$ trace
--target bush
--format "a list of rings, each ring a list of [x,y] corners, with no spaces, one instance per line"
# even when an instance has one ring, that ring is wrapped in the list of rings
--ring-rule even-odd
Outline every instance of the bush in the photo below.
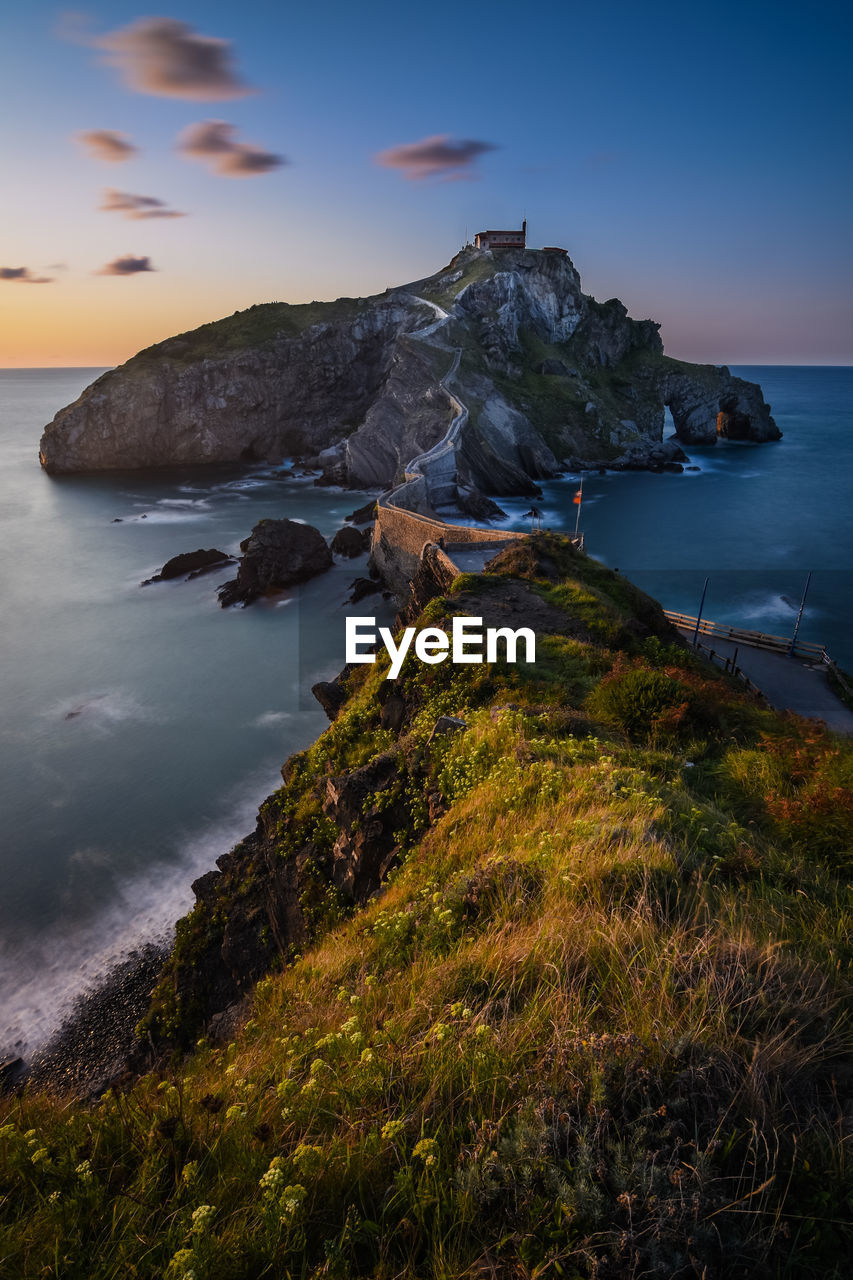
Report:
[[[597,719],[621,729],[635,740],[673,741],[697,728],[696,699],[692,690],[685,684],[662,671],[636,666],[626,669],[620,660],[608,676],[601,681],[588,699],[587,708]]]

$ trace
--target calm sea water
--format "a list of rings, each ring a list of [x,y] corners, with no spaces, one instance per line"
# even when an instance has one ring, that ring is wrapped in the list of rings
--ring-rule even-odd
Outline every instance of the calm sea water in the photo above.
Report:
[[[853,367],[732,367],[733,373],[761,383],[784,439],[763,445],[729,442],[689,449],[691,463],[701,469],[681,475],[630,473],[584,476],[582,522],[588,552],[619,570],[672,609],[696,615],[706,575],[709,579],[704,617],[784,636],[792,634],[808,571],[813,571],[799,636],[822,643],[843,667],[853,668]],[[578,482],[561,480],[544,486],[543,525],[574,529],[576,508],[571,504]],[[531,504],[500,499],[513,527],[530,527],[521,517]]]
[[[365,572],[366,557],[344,562],[273,606],[221,610],[215,586],[233,575],[229,567],[191,582],[138,585],[175,553],[206,546],[234,552],[257,520],[270,515],[304,519],[329,536],[368,495],[319,489],[278,469],[243,468],[50,479],[38,468],[37,447],[42,426],[101,370],[0,371],[0,533],[3,553],[0,611],[0,807],[3,829],[0,904],[0,1049],[33,1045],[50,1030],[69,999],[134,943],[160,933],[193,903],[189,883],[253,826],[258,805],[280,780],[279,769],[287,755],[311,742],[328,722],[309,686],[340,671],[344,657],[344,604],[352,578]],[[358,606],[360,611],[392,613],[377,595]]]
[[[37,446],[42,427],[101,370],[0,371],[0,531],[3,543],[0,666],[0,809],[3,815],[2,890],[0,894],[0,1048],[32,1048],[55,1026],[69,1000],[136,942],[161,934],[192,902],[189,883],[253,825],[257,805],[276,784],[284,757],[313,739],[327,721],[307,689],[342,666],[344,598],[363,561],[345,562],[277,604],[222,612],[214,590],[228,569],[194,582],[138,586],[171,555],[203,546],[233,551],[259,518],[273,515],[304,519],[329,536],[367,495],[317,489],[280,468],[227,469],[50,479],[38,467]],[[850,501],[853,369],[775,368],[737,370],[761,381],[785,438],[773,446],[725,445],[691,451],[699,472],[676,476],[635,473],[585,477],[582,521],[589,549],[674,608],[695,613],[705,574],[711,576],[705,615],[787,635],[793,625],[806,571],[815,571],[801,635],[825,642],[839,661],[853,668],[853,505]],[[553,527],[574,527],[574,481],[546,485],[543,519]],[[511,526],[524,527],[527,502],[504,502]],[[381,612],[374,596],[358,612]]]

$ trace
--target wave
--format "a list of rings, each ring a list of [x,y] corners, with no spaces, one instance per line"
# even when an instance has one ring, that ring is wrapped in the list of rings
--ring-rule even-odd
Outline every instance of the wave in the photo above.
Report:
[[[41,713],[44,718],[69,722],[74,721],[102,733],[129,722],[164,724],[168,717],[154,708],[141,703],[131,694],[122,688],[95,691],[89,691],[64,698],[52,704]]]
[[[232,848],[254,826],[258,808],[277,782],[276,770],[272,767],[235,788],[222,802],[220,815],[181,842],[167,866],[160,859],[147,872],[116,881],[114,898],[110,907],[81,923],[56,927],[41,938],[0,943],[0,1057],[9,1052],[26,1058],[43,1046],[60,1026],[77,997],[92,992],[112,969],[147,943],[168,944],[173,935],[175,921],[193,905],[192,881],[214,866],[216,857]],[[108,851],[82,848],[72,856],[79,868],[110,875],[112,861]]]
[[[795,617],[800,603],[781,593],[764,592],[753,593],[734,602],[734,608],[740,618],[749,620],[765,618],[772,619],[776,618],[790,621]]]

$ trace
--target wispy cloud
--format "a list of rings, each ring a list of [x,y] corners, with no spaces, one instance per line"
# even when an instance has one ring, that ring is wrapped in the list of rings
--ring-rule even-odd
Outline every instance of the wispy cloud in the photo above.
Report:
[[[245,96],[253,91],[237,74],[234,68],[231,42],[198,34],[186,23],[168,17],[151,17],[141,19],[93,41],[94,46],[107,52],[107,61],[118,69],[128,87],[135,91],[152,95],[183,98],[199,101],[215,101]]]
[[[99,269],[95,274],[113,276],[130,276],[141,273],[155,271],[148,256],[137,257],[132,255],[126,255],[116,259]]]
[[[41,284],[53,282],[53,277],[40,276],[35,274],[27,267],[0,267],[0,281],[28,284]]]
[[[381,166],[399,170],[406,179],[416,181],[432,178],[453,179],[469,179],[476,176],[475,164],[481,155],[499,148],[492,143],[471,139],[454,140],[448,135],[434,135],[413,143],[399,145],[374,155],[374,162]]]
[[[127,193],[111,188],[105,188],[102,193],[102,201],[99,207],[101,211],[120,213],[127,218],[136,220],[147,219],[169,219],[187,216],[182,212],[170,209],[165,202],[154,197]]]
[[[107,130],[94,130],[78,133],[76,137],[78,142],[87,149],[90,155],[99,160],[110,163],[115,163],[128,160],[131,156],[137,153],[138,149],[128,138],[126,134],[117,131]]]
[[[218,175],[237,178],[255,176],[266,173],[287,163],[286,158],[266,151],[253,144],[235,141],[237,132],[234,126],[220,120],[210,120],[193,124],[183,131],[178,140],[179,150],[187,156],[206,162]]]

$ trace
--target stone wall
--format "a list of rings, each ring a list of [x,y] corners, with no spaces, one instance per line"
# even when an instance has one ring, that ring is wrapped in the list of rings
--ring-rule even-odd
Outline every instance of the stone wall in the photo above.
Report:
[[[397,500],[401,493],[400,488],[394,492],[394,504],[380,498],[377,507],[377,515],[374,527],[371,561],[398,598],[404,599],[419,567],[424,549],[429,544],[435,544],[439,547],[460,547],[477,544],[499,548],[507,543],[525,539],[528,535],[523,532],[479,528],[448,523],[398,506]],[[400,486],[404,490],[409,486]]]

